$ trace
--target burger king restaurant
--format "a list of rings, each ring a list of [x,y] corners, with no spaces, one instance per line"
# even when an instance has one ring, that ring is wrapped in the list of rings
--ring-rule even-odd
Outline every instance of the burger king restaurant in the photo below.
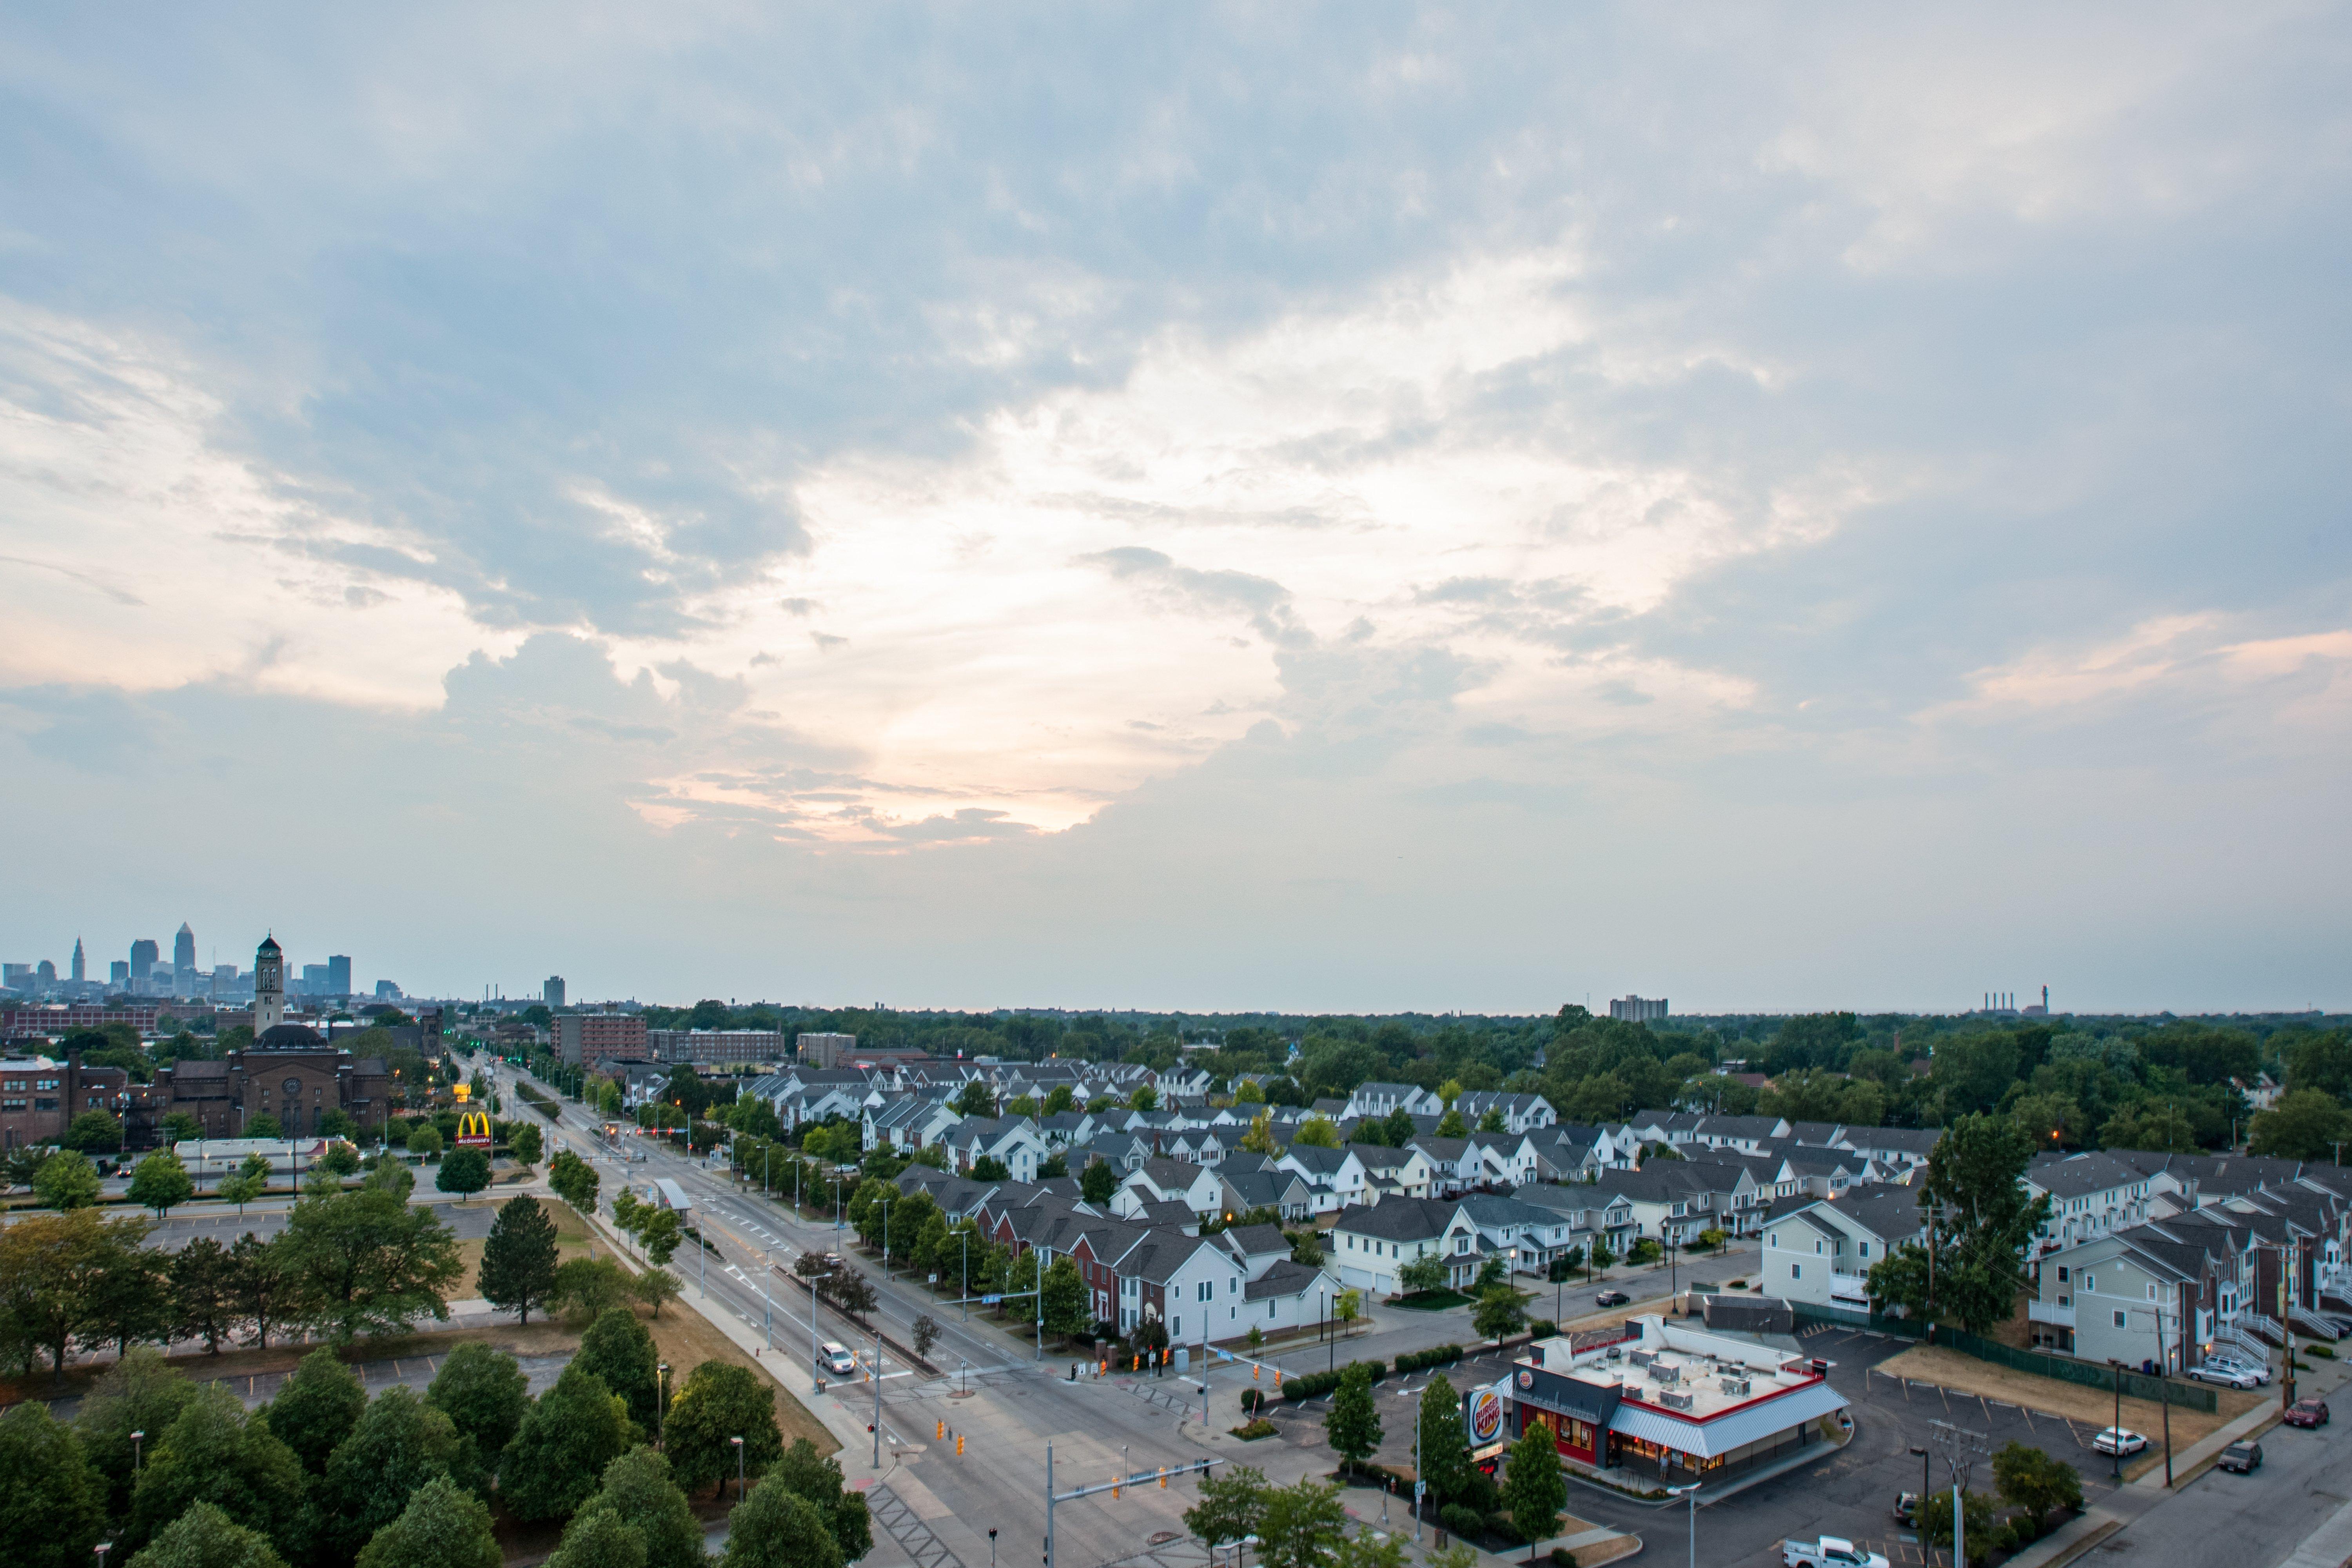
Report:
[[[1564,1465],[1675,1484],[1725,1480],[1801,1452],[1843,1423],[1846,1402],[1802,1354],[1751,1337],[1682,1327],[1655,1315],[1639,1317],[1605,1334],[1559,1337],[1535,1342],[1500,1383],[1472,1390],[1465,1402],[1474,1455],[1490,1443],[1498,1446],[1538,1426],[1549,1430]],[[1495,1436],[1482,1441],[1481,1420]]]

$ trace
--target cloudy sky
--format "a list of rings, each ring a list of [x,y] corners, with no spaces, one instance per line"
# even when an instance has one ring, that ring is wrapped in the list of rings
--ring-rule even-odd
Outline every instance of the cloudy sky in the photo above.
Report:
[[[574,994],[926,1005],[1526,1011],[1638,990],[1685,1009],[1970,1006],[1991,986],[2127,1010],[2352,1005],[2345,884],[2352,689],[2347,305],[2352,25],[2329,5],[2045,7],[789,7],[19,8],[0,34],[0,763],[12,855],[5,956],[111,958],[187,919],[225,961],[274,927],[297,963],[349,952],[362,978],[459,994],[565,973]]]

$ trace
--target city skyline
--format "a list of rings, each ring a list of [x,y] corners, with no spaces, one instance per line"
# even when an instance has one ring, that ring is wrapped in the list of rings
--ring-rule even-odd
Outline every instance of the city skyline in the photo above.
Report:
[[[929,1005],[1530,1012],[1633,991],[1698,1008],[1957,1007],[2001,987],[2102,1012],[2352,1007],[2342,780],[2352,753],[2352,530],[2344,529],[2342,241],[2341,15],[2261,5],[2069,13],[1317,11],[1001,29],[992,17],[619,13],[582,29],[444,12],[274,16],[248,31],[162,15],[132,39],[104,12],[16,17],[0,270],[0,563],[16,632],[0,650],[0,742],[26,901],[0,919],[11,963],[117,948],[121,910],[184,909],[200,931],[327,931],[372,974],[456,995],[562,972],[577,995],[841,994]]]

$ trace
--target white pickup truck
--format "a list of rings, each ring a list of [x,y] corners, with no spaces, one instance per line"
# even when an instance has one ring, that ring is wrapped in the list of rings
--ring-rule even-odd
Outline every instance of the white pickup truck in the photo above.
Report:
[[[1888,1559],[1882,1554],[1864,1551],[1846,1539],[1823,1536],[1813,1542],[1784,1540],[1782,1548],[1784,1568],[1890,1568]]]

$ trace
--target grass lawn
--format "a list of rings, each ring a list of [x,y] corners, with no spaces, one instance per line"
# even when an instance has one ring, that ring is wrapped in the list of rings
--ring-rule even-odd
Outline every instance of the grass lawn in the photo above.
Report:
[[[1454,1291],[1442,1289],[1395,1297],[1382,1305],[1414,1310],[1440,1310],[1469,1304],[1473,1299]]]
[[[540,1196],[541,1208],[552,1219],[557,1232],[559,1263],[588,1255],[588,1236],[583,1221],[566,1203]],[[478,1270],[487,1238],[463,1238],[458,1245],[461,1271],[444,1299],[465,1300],[479,1297]],[[477,1195],[464,1206],[500,1207],[509,1198],[493,1199]],[[618,1261],[625,1272],[635,1272],[606,1245],[598,1248],[598,1255]]]
[[[2097,1430],[2115,1423],[2114,1393],[1988,1363],[1944,1347],[1916,1346],[1877,1365],[1875,1372],[1938,1384],[1953,1392],[1994,1399],[2065,1416],[2076,1425]],[[2173,1451],[2177,1453],[2264,1401],[2276,1399],[2275,1391],[2250,1392],[2216,1387],[2218,1410],[2211,1414],[2176,1405],[2169,1411]],[[2163,1410],[2156,1403],[2126,1397],[2122,1402],[2122,1425],[2150,1438],[2148,1455],[2126,1460],[2125,1472],[2128,1478],[2162,1462]],[[2059,1455],[2079,1468],[2106,1460],[2086,1453]]]

